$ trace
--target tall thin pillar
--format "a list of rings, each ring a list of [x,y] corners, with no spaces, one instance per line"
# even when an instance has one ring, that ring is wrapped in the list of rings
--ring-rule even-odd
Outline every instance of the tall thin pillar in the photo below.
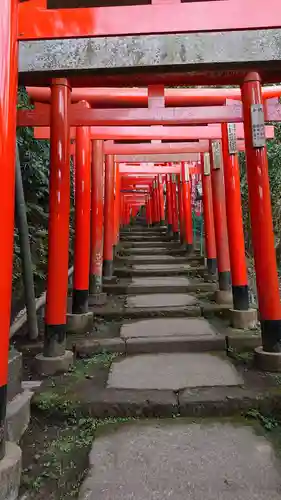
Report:
[[[166,195],[167,213],[168,231],[168,235],[172,237],[173,231],[173,216],[172,197],[171,177],[171,174],[167,174],[166,181]]]
[[[180,241],[182,245],[184,245],[185,239],[185,234],[184,213],[183,202],[182,183],[181,174],[180,174],[178,175],[177,176],[177,181],[178,201],[179,222],[180,236]]]
[[[232,302],[232,294],[230,297],[230,288],[231,282],[229,253],[227,227],[225,203],[224,183],[221,144],[221,141],[210,141],[210,157],[211,171],[212,193],[216,244],[219,286],[219,290],[217,294],[217,302]]]
[[[119,241],[120,221],[120,180],[119,165],[117,162],[115,165],[115,187],[114,208],[114,248],[118,245]]]
[[[205,234],[205,253],[207,261],[207,266],[208,272],[211,277],[216,275],[217,270],[216,247],[214,224],[214,215],[213,211],[212,190],[211,178],[210,161],[210,157],[209,153],[201,153],[202,177],[203,205],[204,228]]]
[[[71,362],[71,353],[65,353],[67,303],[68,289],[69,227],[70,201],[70,129],[69,124],[70,88],[66,79],[52,79],[51,92],[50,146],[50,180],[49,191],[48,266],[45,323],[45,331],[43,355],[45,359],[38,358],[38,370],[44,373],[49,370],[55,369],[51,359],[59,357],[63,359],[65,356]],[[65,363],[61,363],[65,371]]]
[[[242,212],[240,188],[240,181],[238,157],[237,153],[236,144],[235,125],[223,123],[222,126],[222,146],[223,154],[224,178],[227,222],[232,285],[233,305],[235,310],[248,310],[249,306],[248,284],[247,271],[245,252]]]
[[[171,190],[172,204],[172,212],[173,238],[177,240],[179,236],[179,230],[178,209],[177,188],[176,179],[176,175],[172,174]]]
[[[191,194],[191,188],[189,178],[189,168],[187,162],[182,162],[181,165],[182,194],[183,213],[184,221],[184,231],[185,239],[184,243],[188,252],[191,252],[193,248],[193,226],[192,217]]]
[[[262,337],[263,350],[267,352],[281,353],[281,313],[279,289],[272,217],[270,191],[268,175],[268,167],[265,137],[264,118],[261,91],[260,76],[256,73],[249,73],[242,86],[242,95],[244,118],[245,142],[247,166],[247,173],[252,234],[252,240],[254,255],[257,287]],[[280,366],[281,366],[281,356],[277,356]],[[269,356],[270,362],[275,357]],[[264,359],[268,359],[265,354]]]
[[[165,210],[164,199],[163,182],[163,178],[162,174],[159,174],[158,177],[158,188],[159,202],[160,220],[160,225],[165,225]]]
[[[92,161],[91,176],[92,180],[91,185],[91,243],[90,266],[90,295],[98,295],[102,293],[102,277],[103,255],[103,222],[104,218],[103,209],[103,196],[104,174],[104,165],[103,142],[102,140],[94,140],[92,143]]]
[[[76,178],[75,201],[75,231],[74,254],[73,300],[72,303],[72,310],[73,314],[82,314],[88,312],[89,269],[90,257],[90,223],[91,215],[90,211],[91,205],[91,150],[90,127],[78,127],[76,131]],[[85,108],[90,106],[85,102]]]
[[[1,205],[0,214],[1,226],[0,265],[0,292],[1,296],[0,305],[0,324],[1,328],[0,343],[0,460],[5,456],[5,424],[8,372],[8,361],[12,283],[13,253],[14,221],[15,170],[16,132],[16,106],[17,102],[18,62],[17,26],[18,16],[18,0],[2,0],[1,5],[0,56],[1,61],[0,82],[0,154],[1,170],[2,176],[0,201]]]
[[[106,155],[105,160],[105,183],[104,206],[104,238],[103,261],[103,277],[107,280],[111,280],[113,276],[113,256],[114,234],[114,167],[114,155]]]

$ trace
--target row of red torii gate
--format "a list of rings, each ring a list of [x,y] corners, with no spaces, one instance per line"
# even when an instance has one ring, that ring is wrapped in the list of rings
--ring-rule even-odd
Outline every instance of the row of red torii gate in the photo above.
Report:
[[[129,223],[129,215],[145,204],[148,224],[166,223],[174,237],[179,236],[189,252],[193,248],[190,182],[193,171],[202,176],[206,260],[210,275],[218,272],[218,286],[221,299],[232,293],[234,322],[242,314],[245,322],[255,314],[250,309],[240,192],[238,151],[246,151],[250,214],[263,352],[280,354],[281,350],[281,313],[267,162],[266,139],[273,138],[273,128],[264,122],[281,121],[280,87],[261,87],[261,82],[278,82],[280,76],[279,59],[280,17],[281,9],[279,0],[268,0],[265,10],[263,0],[191,1],[169,0],[133,1],[129,2],[86,0],[2,0],[0,22],[0,156],[2,163],[0,273],[0,460],[4,455],[4,425],[6,402],[13,256],[15,135],[16,126],[33,126],[36,139],[50,139],[49,249],[43,361],[66,356],[65,345],[68,284],[70,191],[70,156],[75,158],[75,247],[73,289],[73,314],[86,312],[89,293],[97,298],[102,292],[102,280],[112,280],[114,248],[118,243],[120,227]],[[39,85],[27,90],[35,105],[33,110],[16,109],[18,77],[26,85]],[[203,82],[210,85],[229,84],[242,87],[224,89],[164,88],[164,86],[199,85]],[[137,85],[143,88],[113,88],[114,83],[119,86]],[[166,208],[164,200],[164,184],[166,193]]]

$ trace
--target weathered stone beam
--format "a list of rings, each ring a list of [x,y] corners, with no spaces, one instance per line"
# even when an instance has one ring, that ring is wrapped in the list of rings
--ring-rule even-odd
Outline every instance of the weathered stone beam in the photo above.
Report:
[[[19,62],[20,79],[24,83],[37,82],[42,85],[48,84],[52,72],[69,77],[73,86],[84,86],[90,77],[91,86],[119,83],[128,85],[145,82],[149,83],[165,77],[165,83],[170,80],[175,82],[175,74],[181,83],[209,83],[213,81],[240,83],[243,76],[249,69],[260,70],[265,81],[280,81],[281,59],[281,29],[233,32],[182,34],[176,35],[111,37],[30,41],[20,41]]]

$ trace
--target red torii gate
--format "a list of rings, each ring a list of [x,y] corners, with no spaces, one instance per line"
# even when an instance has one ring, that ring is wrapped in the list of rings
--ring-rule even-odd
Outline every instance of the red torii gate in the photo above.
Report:
[[[46,10],[46,0],[32,0],[18,5],[18,0],[2,0],[0,57],[2,62],[0,76],[0,155],[5,176],[1,194],[1,226],[3,244],[0,251],[1,299],[0,304],[2,360],[0,374],[0,407],[5,409],[7,376],[7,358],[9,339],[13,238],[14,186],[17,72],[18,40],[58,39],[69,38],[138,34],[213,32],[229,32],[237,30],[281,28],[281,5],[279,0],[268,0],[265,9],[263,0],[230,0],[226,2],[204,2],[204,16],[202,16],[202,2],[183,3],[175,2],[161,4],[156,0],[150,5],[80,9],[75,11],[71,9]],[[263,133],[263,103],[259,73],[254,72],[247,74],[238,71],[227,75],[228,80],[242,85],[241,99],[243,104],[250,209],[252,216],[252,231],[264,352],[280,351],[281,335],[281,315],[270,203],[270,196],[267,171],[266,146],[262,134],[258,137],[257,131]],[[70,85],[76,82],[81,86],[78,76],[69,75],[69,79],[53,79],[52,86],[51,127],[53,131],[51,139],[51,179],[56,192],[64,194],[61,200],[62,210],[51,193],[51,220],[53,233],[66,235],[69,215],[68,204],[56,173],[60,171],[64,185],[69,185],[69,121]],[[45,343],[45,351],[50,357],[64,351],[65,329],[65,300],[67,276],[67,247],[61,246],[62,260],[60,269],[54,259],[56,248],[53,240],[50,249],[50,269],[56,268],[62,284],[59,290],[59,306],[55,312],[48,304]],[[38,80],[44,85],[49,84],[51,76],[41,73]],[[116,75],[116,81],[121,83],[129,79],[129,72]],[[3,433],[1,432],[0,460],[5,453]],[[178,76],[174,73],[166,72],[166,77],[175,83]],[[48,291],[55,288],[54,279],[48,276]],[[52,210],[59,211],[62,217],[56,222]],[[278,71],[263,73],[275,79]],[[157,75],[149,73],[150,82],[157,79]],[[260,65],[252,63],[251,68],[257,71]],[[181,81],[186,83],[187,79],[185,70]],[[1,410],[1,430],[5,421]],[[68,76],[68,71],[60,71],[59,75]],[[112,174],[113,168],[110,164],[106,171]],[[60,6],[66,6],[65,0],[60,0]],[[114,183],[108,182],[108,191]],[[217,75],[217,82],[224,77]],[[254,122],[254,110],[258,120]],[[19,30],[17,24],[19,11]],[[107,73],[107,83],[110,77]]]

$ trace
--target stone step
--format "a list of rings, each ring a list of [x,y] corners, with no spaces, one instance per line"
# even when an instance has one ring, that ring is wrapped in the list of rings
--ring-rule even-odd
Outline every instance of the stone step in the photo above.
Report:
[[[170,239],[171,238],[165,235],[166,234],[160,235],[162,234],[156,235],[133,235],[129,234],[125,237],[124,235],[121,239],[121,242],[125,241],[132,242],[146,241],[161,242],[169,241]]]
[[[200,257],[196,257],[188,258],[187,256],[161,255],[156,255],[150,254],[152,255],[134,255],[118,257],[116,259],[116,264],[120,263],[125,264],[143,264],[141,263],[150,264],[160,263],[163,264],[186,264],[184,263],[204,264],[204,258]]]
[[[134,277],[138,276],[142,277],[169,276],[178,276],[182,275],[191,276],[204,276],[207,272],[205,266],[192,267],[188,265],[158,264],[151,264],[143,265],[135,265],[131,268],[122,268],[116,266],[114,270],[114,274],[119,277]]]
[[[182,419],[169,418],[163,421],[154,419],[146,422],[141,421],[115,426],[113,432],[107,433],[105,428],[95,439],[89,457],[89,471],[80,491],[79,500],[106,500],[110,498],[116,500],[132,499],[137,500],[165,500],[169,498],[176,500],[215,500],[219,499],[230,500],[280,500],[280,458],[276,457],[273,445],[262,433],[261,426],[257,431],[244,419],[240,418],[237,422],[222,419],[214,422],[196,420],[192,422]]]
[[[153,241],[126,241],[122,240],[120,243],[120,246],[127,249],[132,248],[137,248],[135,249],[143,248],[152,247],[154,248],[159,247],[169,249],[181,249],[181,246],[179,241],[159,241],[161,242]]]
[[[138,319],[139,318],[164,317],[196,317],[202,315],[202,308],[198,305],[194,305],[190,306],[165,306],[161,307],[157,306],[152,307],[124,307],[120,309],[110,309],[106,307],[91,307],[91,311],[93,312],[94,316],[108,320],[116,319],[116,320],[132,318]]]
[[[132,282],[129,284],[120,284],[104,285],[103,289],[106,293],[113,294],[125,294],[129,295],[140,294],[165,293],[177,293],[200,292],[214,292],[217,288],[217,283],[209,283],[201,281],[191,280],[183,276],[177,276],[171,277],[165,276],[163,277],[138,277],[132,278]]]
[[[186,250],[186,249],[180,247],[178,248],[167,248],[164,246],[160,247],[156,247],[136,248],[131,248],[121,247],[120,249],[124,255],[184,255],[188,258],[186,259],[193,258],[200,258],[200,255],[196,254],[188,254]]]

